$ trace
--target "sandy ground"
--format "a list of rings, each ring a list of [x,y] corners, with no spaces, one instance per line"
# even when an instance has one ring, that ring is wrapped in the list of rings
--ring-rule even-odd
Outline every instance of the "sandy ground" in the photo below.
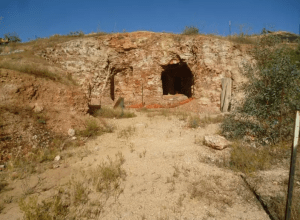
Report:
[[[53,195],[60,186],[64,186],[74,174],[84,171],[88,172],[109,157],[114,158],[115,153],[122,152],[126,161],[123,166],[127,174],[126,179],[122,182],[123,192],[116,201],[111,203],[105,207],[105,211],[98,219],[208,219],[232,220],[236,219],[253,220],[270,219],[239,175],[227,169],[220,168],[210,163],[205,163],[203,158],[208,158],[212,160],[221,159],[228,155],[230,148],[220,151],[214,150],[200,144],[195,143],[196,139],[202,139],[204,135],[218,132],[219,124],[212,124],[204,128],[191,129],[185,127],[185,122],[173,116],[169,117],[159,116],[147,117],[145,113],[136,112],[137,117],[129,119],[111,119],[106,121],[115,125],[116,129],[114,133],[108,133],[87,141],[84,147],[72,150],[73,157],[63,157],[59,162],[59,167],[55,169],[48,169],[40,174],[29,177],[27,183],[22,180],[16,180],[8,186],[12,189],[1,193],[2,198],[12,197],[13,202],[6,204],[4,209],[0,215],[0,219],[21,219],[23,215],[19,208],[17,201],[26,185],[35,186],[39,182],[38,186],[34,188],[34,195],[38,195],[39,199],[44,199]],[[120,137],[120,131],[134,125],[135,130],[130,137]]]

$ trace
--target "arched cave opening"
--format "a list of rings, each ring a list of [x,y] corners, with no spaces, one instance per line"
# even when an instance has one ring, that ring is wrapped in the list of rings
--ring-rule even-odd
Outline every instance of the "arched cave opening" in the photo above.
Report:
[[[178,94],[183,94],[190,98],[192,95],[192,88],[194,84],[194,80],[193,75],[186,63],[180,63],[178,64],[172,64],[162,67],[165,69],[164,70],[161,75],[162,84],[163,90],[163,95],[167,95],[169,94],[173,95]]]

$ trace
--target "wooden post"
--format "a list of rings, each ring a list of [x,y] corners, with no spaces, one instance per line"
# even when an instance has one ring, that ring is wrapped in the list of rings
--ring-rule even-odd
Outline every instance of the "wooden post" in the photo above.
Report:
[[[292,148],[291,158],[290,169],[289,179],[288,192],[287,199],[285,216],[285,220],[290,220],[291,211],[292,201],[293,190],[294,178],[297,151],[299,134],[299,119],[300,111],[296,111],[296,116],[294,134],[294,140]]]
[[[142,83],[142,104],[144,107],[143,96],[143,80]]]
[[[231,97],[231,86],[232,82],[231,78],[223,78],[222,81],[222,87],[221,100],[220,107],[222,112],[228,112],[229,110],[230,103]]]

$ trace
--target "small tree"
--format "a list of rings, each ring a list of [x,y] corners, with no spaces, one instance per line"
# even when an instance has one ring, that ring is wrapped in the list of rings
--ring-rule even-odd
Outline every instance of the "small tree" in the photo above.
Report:
[[[299,94],[300,90],[300,74],[296,66],[292,62],[288,49],[283,46],[279,46],[280,39],[274,36],[266,36],[258,43],[252,53],[253,58],[256,60],[256,65],[244,64],[244,75],[248,78],[248,82],[244,85],[245,91],[245,99],[241,106],[238,107],[234,113],[229,116],[222,125],[223,133],[230,138],[239,138],[245,135],[255,136],[260,139],[268,139],[275,143],[284,139],[288,139],[292,137],[293,125],[295,111],[300,105],[300,98]],[[239,114],[239,118],[234,116]]]
[[[12,33],[10,33],[4,34],[4,37],[6,40],[7,38],[9,42],[19,42],[23,41],[20,39],[18,34],[14,32]]]

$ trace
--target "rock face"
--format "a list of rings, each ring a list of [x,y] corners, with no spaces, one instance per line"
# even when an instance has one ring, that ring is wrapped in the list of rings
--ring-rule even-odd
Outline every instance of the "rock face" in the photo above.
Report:
[[[222,150],[232,144],[231,143],[231,142],[227,140],[223,137],[219,135],[209,135],[204,137],[204,144],[207,146],[211,147],[215,149]]]
[[[233,96],[238,92],[240,83],[243,79],[239,69],[244,61],[252,61],[249,55],[240,47],[225,39],[200,35],[192,36],[147,32],[135,32],[131,33],[113,34],[95,37],[89,37],[73,40],[42,51],[37,54],[52,62],[60,64],[63,69],[68,71],[80,84],[89,98],[99,100],[105,80],[108,76],[108,82],[103,94],[102,102],[113,102],[119,97],[124,97],[126,106],[142,103],[142,98],[146,105],[159,103],[164,104],[164,95],[183,94],[189,98],[193,97],[204,101],[199,102],[200,106],[209,106],[218,112],[220,108],[221,80],[225,76],[233,79]]]

